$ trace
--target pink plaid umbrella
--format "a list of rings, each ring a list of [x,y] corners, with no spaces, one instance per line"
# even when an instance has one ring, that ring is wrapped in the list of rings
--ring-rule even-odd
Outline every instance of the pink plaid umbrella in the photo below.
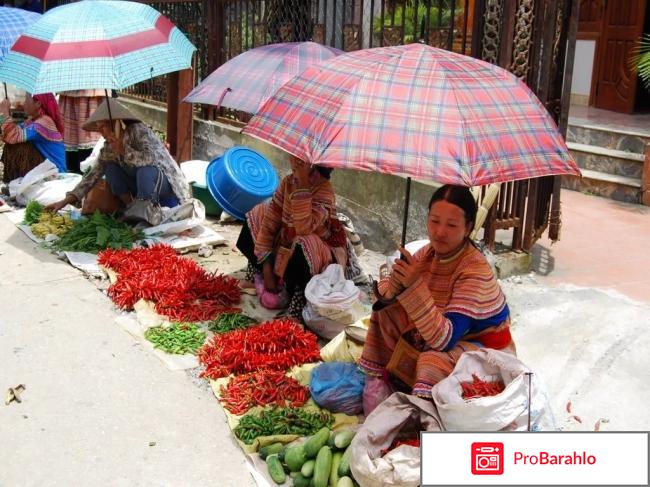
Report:
[[[552,175],[580,173],[553,121],[542,104],[527,86],[508,71],[480,60],[420,44],[353,51],[309,68],[282,86],[266,103],[242,131],[269,142],[306,161],[331,167],[363,170],[402,175],[445,183],[472,186]]]
[[[339,55],[343,51],[311,42],[296,42],[261,46],[242,53],[219,67],[191,91],[184,101],[228,107],[250,113],[254,113],[286,82],[302,72],[310,66]]]

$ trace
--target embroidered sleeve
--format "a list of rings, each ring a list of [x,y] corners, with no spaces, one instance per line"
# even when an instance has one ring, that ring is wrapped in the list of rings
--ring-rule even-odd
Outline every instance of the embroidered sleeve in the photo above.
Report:
[[[313,190],[303,189],[299,189],[295,191],[290,195],[294,226],[297,235],[308,235],[313,233],[328,221],[331,211],[334,206],[334,193],[330,183],[324,183]]]
[[[261,226],[256,239],[255,254],[261,264],[272,252],[277,233],[279,232],[282,224],[282,212],[288,179],[285,177],[281,182],[279,187],[275,192],[271,201],[265,211]]]
[[[12,118],[8,118],[2,122],[2,139],[5,143],[14,144],[25,142],[34,139],[37,134],[33,127],[30,130],[30,127],[25,128],[20,125],[15,123]]]

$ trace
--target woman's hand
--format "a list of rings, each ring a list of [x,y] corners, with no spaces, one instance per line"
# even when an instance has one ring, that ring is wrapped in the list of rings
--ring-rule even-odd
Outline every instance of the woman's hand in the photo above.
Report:
[[[77,200],[75,196],[68,194],[64,199],[46,206],[45,210],[56,213],[57,212],[68,204],[74,204]]]
[[[11,117],[11,112],[10,103],[9,99],[5,98],[4,100],[0,101],[0,115],[2,115],[9,118]]]
[[[276,294],[280,291],[277,280],[277,278],[273,270],[273,266],[270,260],[268,258],[263,264],[263,275],[264,287],[266,291],[271,293]]]
[[[420,276],[420,268],[419,264],[411,254],[405,249],[405,248],[401,247],[399,248],[402,258],[396,260],[392,270],[392,277],[404,288],[408,288],[415,283]]]

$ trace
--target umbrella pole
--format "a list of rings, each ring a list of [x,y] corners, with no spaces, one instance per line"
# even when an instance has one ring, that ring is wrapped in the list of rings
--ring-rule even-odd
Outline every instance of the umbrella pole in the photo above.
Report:
[[[3,82],[4,89],[5,99],[9,99],[8,98],[7,86],[5,82]]]
[[[405,248],[406,241],[407,223],[408,219],[409,205],[410,200],[411,178],[407,176],[406,183],[406,189],[404,210],[403,219],[403,225],[401,242],[401,246]]]
[[[108,91],[109,90],[105,89],[105,94],[107,105],[108,112],[109,118],[109,126],[112,132],[113,128],[113,122],[110,104],[109,98]]]

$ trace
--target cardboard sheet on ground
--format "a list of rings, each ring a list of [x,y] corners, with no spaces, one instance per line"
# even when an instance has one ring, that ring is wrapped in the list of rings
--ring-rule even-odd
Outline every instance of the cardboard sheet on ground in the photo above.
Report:
[[[147,234],[146,242],[151,245],[158,243],[167,244],[177,250],[181,250],[186,251],[195,250],[204,245],[220,245],[225,243],[226,239],[218,233],[207,226],[201,225],[197,225],[182,234]],[[173,223],[168,224],[173,226]]]
[[[259,448],[268,444],[276,442],[288,443],[299,438],[299,435],[276,435],[259,437],[249,446],[235,437],[240,446],[246,453],[251,454],[257,452]],[[311,363],[291,368],[287,375],[293,377],[303,385],[309,386],[312,370],[320,363]],[[356,416],[350,416],[340,413],[332,413],[334,421],[331,429],[338,429],[342,427],[355,425],[359,423],[359,418]],[[228,376],[217,380],[210,380],[210,384],[214,394],[219,399],[221,395],[220,391],[221,385],[226,386],[232,376]],[[233,432],[242,416],[234,415],[224,408],[224,412],[229,426]],[[321,411],[322,409],[311,398],[303,407],[303,409],[310,411]],[[250,409],[246,414],[254,413],[258,413],[265,409],[273,409],[270,406],[265,408],[259,406]]]
[[[89,275],[96,277],[105,277],[105,272],[100,267],[98,263],[98,255],[84,252],[77,252],[65,251],[64,254],[71,265],[76,268]]]

